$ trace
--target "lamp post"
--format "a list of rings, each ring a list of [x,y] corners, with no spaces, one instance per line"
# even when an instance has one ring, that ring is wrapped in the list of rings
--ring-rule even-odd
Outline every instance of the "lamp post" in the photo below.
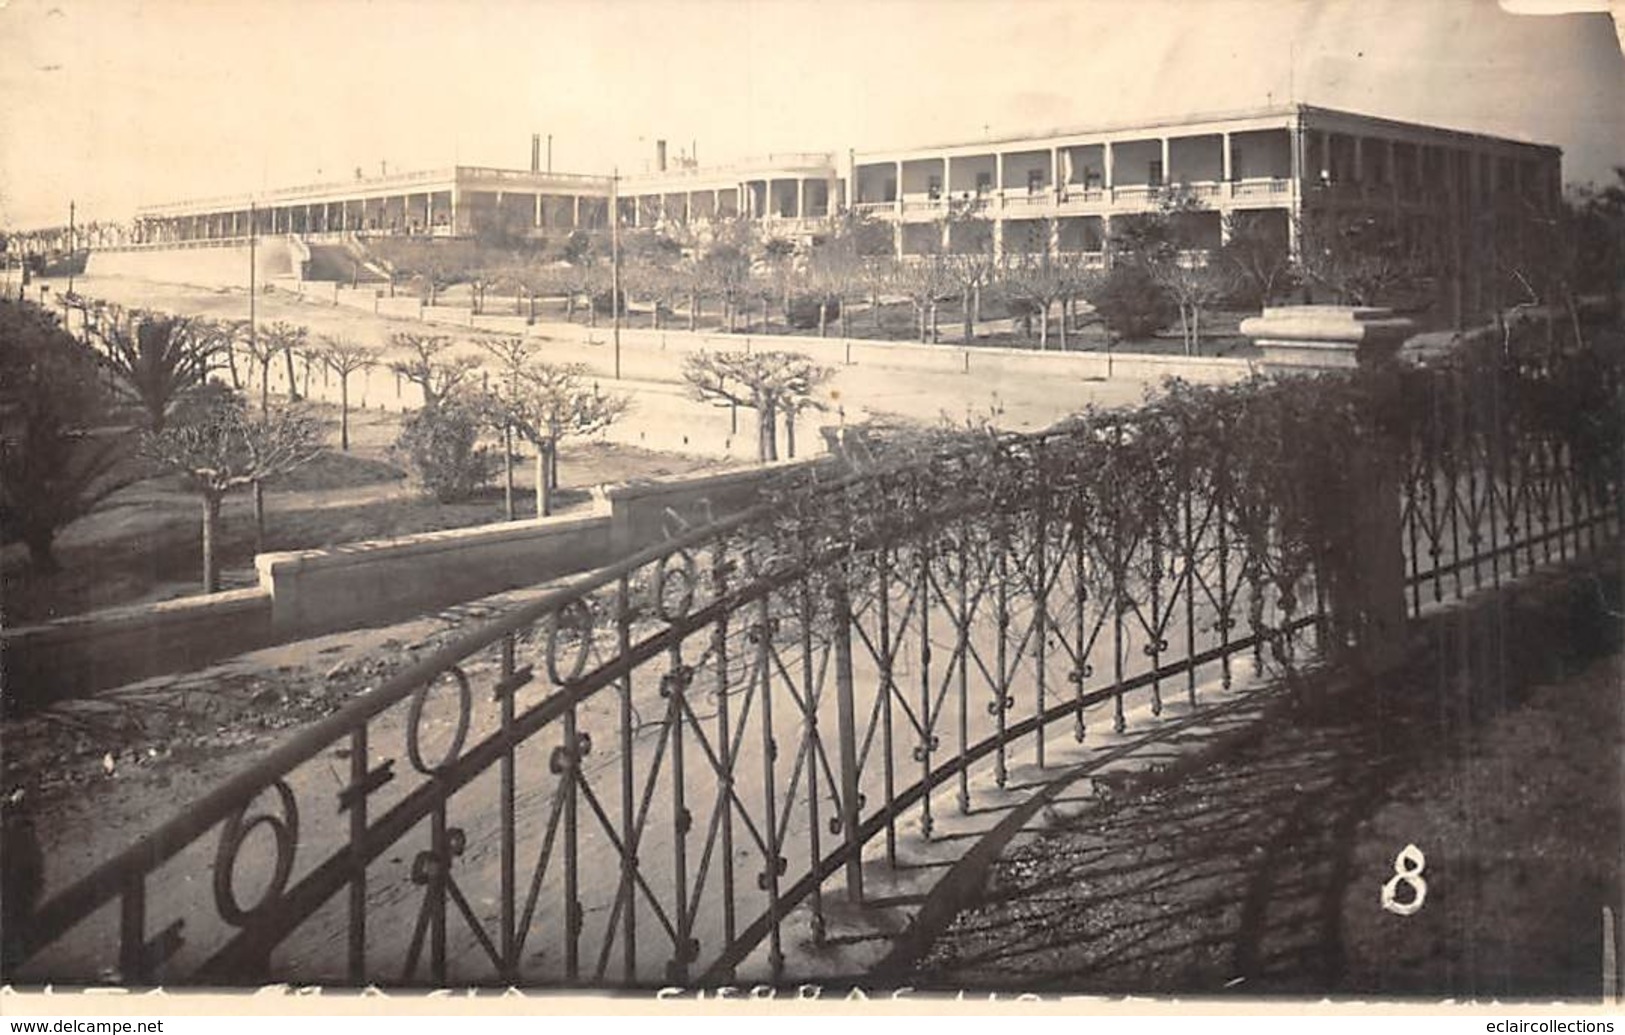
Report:
[[[619,212],[618,199],[618,166],[612,170],[610,205],[611,241],[612,252],[611,287],[612,332],[614,355],[614,376],[616,380],[621,380],[621,353],[620,330],[621,299],[620,290]]]
[[[67,292],[70,296],[73,292],[73,266],[76,253],[75,210],[76,206],[74,201],[70,200],[70,215],[68,231],[68,259],[67,263],[68,277]]]
[[[255,203],[251,201],[249,212],[249,241],[250,259],[249,282],[249,309],[250,313],[249,330],[251,349],[256,343],[256,248],[257,236],[256,232],[257,212]]]

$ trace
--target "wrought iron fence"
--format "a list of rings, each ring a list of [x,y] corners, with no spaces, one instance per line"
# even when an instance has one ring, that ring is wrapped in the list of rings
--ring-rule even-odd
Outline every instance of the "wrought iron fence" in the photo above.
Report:
[[[1620,423],[1625,414],[1625,390],[1617,354],[1572,345],[1546,328],[1549,345],[1537,346],[1543,332],[1528,326],[1492,353],[1460,356],[1406,400],[1411,409],[1401,489],[1408,611],[1413,615],[1518,577],[1536,568],[1594,552],[1619,537],[1625,441]]]
[[[569,583],[422,661],[281,746],[123,853],[79,876],[44,904],[22,934],[12,980],[98,975],[125,981],[620,985],[787,976],[789,950],[824,940],[832,895],[862,900],[866,873],[911,865],[947,811],[967,811],[1044,772],[1067,743],[1104,738],[1225,689],[1336,638],[1325,597],[1324,556],[1301,530],[1339,508],[1282,482],[1320,463],[1313,424],[1336,416],[1326,397],[1250,387],[1212,391],[1216,405],[1154,407],[1032,436],[975,435],[921,447],[906,463],[855,463],[837,480],[775,488],[763,508],[696,530]],[[1483,562],[1494,572],[1618,532],[1618,477],[1584,461],[1585,439],[1537,424],[1498,393],[1488,415],[1448,400],[1475,389],[1470,373],[1430,378],[1423,394],[1402,395],[1403,521],[1412,607],[1424,585],[1472,581]],[[1256,421],[1249,400],[1272,392],[1280,405]],[[1548,522],[1545,501],[1568,500]]]

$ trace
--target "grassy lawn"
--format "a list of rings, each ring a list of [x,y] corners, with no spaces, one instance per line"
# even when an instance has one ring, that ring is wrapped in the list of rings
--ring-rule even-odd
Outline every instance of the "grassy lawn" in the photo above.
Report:
[[[3,559],[3,614],[7,626],[34,623],[101,608],[169,599],[198,592],[201,582],[201,504],[171,477],[142,480],[113,495],[99,510],[65,529],[56,542],[61,571],[44,576],[29,570],[21,547],[7,548]],[[352,450],[346,454],[330,448],[309,465],[266,486],[266,551],[324,548],[352,542],[485,524],[505,518],[501,477],[470,501],[446,504],[422,495],[388,448],[398,434],[400,414],[365,409],[351,414]],[[593,487],[636,478],[714,469],[723,462],[599,442],[566,442],[561,450],[556,510],[563,512],[590,506]],[[255,585],[253,518],[247,491],[228,497],[222,512],[220,555],[224,589]],[[533,517],[532,458],[526,451],[516,463],[516,511],[520,518]],[[337,438],[337,407],[317,406],[316,410]]]

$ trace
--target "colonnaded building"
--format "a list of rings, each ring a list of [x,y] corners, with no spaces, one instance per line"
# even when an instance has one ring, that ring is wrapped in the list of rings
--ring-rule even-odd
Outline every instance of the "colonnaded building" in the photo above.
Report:
[[[34,232],[24,247],[118,252],[241,244],[248,236],[284,235],[298,243],[374,235],[470,236],[488,227],[541,235],[606,228],[613,204],[624,227],[671,227],[742,216],[774,235],[795,238],[816,232],[841,212],[864,213],[891,226],[897,255],[991,246],[996,253],[1051,250],[1078,251],[1106,263],[1114,221],[1154,211],[1166,189],[1177,186],[1200,202],[1191,218],[1198,247],[1217,247],[1239,219],[1256,220],[1295,247],[1298,226],[1317,213],[1378,213],[1419,231],[1444,222],[1467,223],[1492,213],[1517,225],[1547,217],[1562,197],[1561,152],[1557,147],[1298,104],[1253,110],[896,150],[771,155],[761,160],[706,167],[685,159],[669,164],[661,141],[652,171],[621,177],[556,173],[542,167],[539,138],[533,136],[530,169],[455,167],[350,179],[263,192],[149,205],[127,223],[68,228]],[[950,209],[982,215],[980,220],[947,220]]]

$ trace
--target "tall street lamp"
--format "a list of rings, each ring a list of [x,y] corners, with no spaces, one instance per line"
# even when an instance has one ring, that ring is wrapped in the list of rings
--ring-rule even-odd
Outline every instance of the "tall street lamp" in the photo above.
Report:
[[[616,380],[621,380],[621,359],[620,322],[621,308],[618,187],[618,166],[612,170],[610,205],[611,241],[612,251],[611,290],[612,332],[614,355],[614,376]]]

